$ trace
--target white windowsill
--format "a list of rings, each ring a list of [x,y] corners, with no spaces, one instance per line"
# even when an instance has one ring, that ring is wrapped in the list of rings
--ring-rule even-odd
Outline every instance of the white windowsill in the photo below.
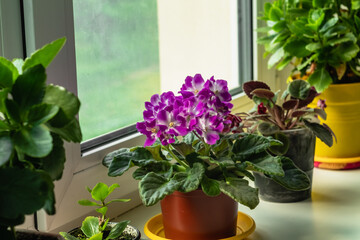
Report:
[[[335,171],[319,169],[314,169],[312,199],[307,200],[295,203],[273,203],[262,201],[253,211],[239,204],[239,210],[251,216],[256,221],[256,231],[246,240],[286,240],[290,239],[299,240],[349,240],[360,239],[360,230],[359,226],[360,218],[360,169],[343,171]],[[151,207],[140,206],[120,216],[117,220],[131,220],[131,224],[139,229],[142,235],[142,239],[148,239],[144,232],[144,226],[148,219],[161,212],[159,204]]]

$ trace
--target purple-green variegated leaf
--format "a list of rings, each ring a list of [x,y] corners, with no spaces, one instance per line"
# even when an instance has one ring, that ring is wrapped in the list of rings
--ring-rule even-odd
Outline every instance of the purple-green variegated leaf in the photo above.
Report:
[[[275,96],[274,92],[271,91],[271,90],[260,88],[256,89],[251,92],[251,95],[254,95],[260,98],[271,99]]]
[[[297,99],[291,99],[287,101],[285,101],[282,105],[283,109],[288,110],[292,109],[297,108],[299,104],[299,100]]]
[[[302,116],[307,113],[309,112],[305,110],[296,110],[298,111],[294,111],[291,115],[291,117],[295,117],[294,118]]]
[[[257,89],[266,89],[270,90],[270,88],[266,83],[258,81],[248,81],[250,82],[245,82],[243,85],[243,89],[244,91],[251,100],[253,97],[254,96],[250,93],[254,90]]]

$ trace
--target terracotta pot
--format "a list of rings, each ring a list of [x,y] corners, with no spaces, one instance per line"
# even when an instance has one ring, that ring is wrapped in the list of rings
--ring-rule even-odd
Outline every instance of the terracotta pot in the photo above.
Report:
[[[302,129],[297,129],[282,131],[288,138],[290,142],[288,152],[284,155],[292,159],[295,165],[306,173],[312,183],[312,179],[314,164],[315,138],[313,133],[309,130],[305,128],[300,128]],[[254,173],[255,179],[255,184],[259,189],[259,195],[262,200],[274,202],[294,202],[301,201],[307,199],[311,197],[311,188],[307,190],[301,191],[295,191],[289,190],[275,182],[269,178],[262,174]]]
[[[325,99],[327,107],[325,109],[327,116],[325,123],[333,130],[337,138],[337,142],[334,142],[333,146],[329,147],[319,140],[316,141],[315,160],[315,166],[320,168],[333,169],[343,169],[360,168],[360,146],[359,148],[360,137],[360,83],[348,83],[346,84],[332,84],[312,102],[312,107],[316,106],[318,99]]]
[[[163,220],[165,235],[167,239],[205,240],[227,238],[236,235],[237,221],[238,203],[224,194],[214,197],[210,197],[206,195],[200,190],[195,190],[195,191],[188,193],[175,192],[162,200],[161,205]]]

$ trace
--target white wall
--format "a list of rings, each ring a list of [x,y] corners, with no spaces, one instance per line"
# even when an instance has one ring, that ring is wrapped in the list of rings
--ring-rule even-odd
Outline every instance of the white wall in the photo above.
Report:
[[[232,88],[238,86],[238,31],[237,8],[237,0],[158,0],[158,17],[160,52],[160,64],[161,86],[162,91],[169,90],[178,91],[186,76],[201,73],[204,78],[209,78],[214,75],[216,79],[224,79],[229,81],[229,87]]]

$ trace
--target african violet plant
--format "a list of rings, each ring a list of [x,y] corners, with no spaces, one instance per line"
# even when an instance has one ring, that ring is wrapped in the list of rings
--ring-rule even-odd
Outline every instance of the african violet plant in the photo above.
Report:
[[[267,27],[257,29],[261,32],[265,32],[267,35],[259,39],[258,43],[265,45],[265,56],[271,54],[268,63],[268,68],[275,67],[281,70],[290,63],[294,65],[293,71],[300,71],[302,75],[307,74],[311,74],[307,81],[320,92],[324,90],[332,83],[344,83],[359,82],[360,70],[359,72],[360,64],[359,58],[360,54],[360,42],[358,37],[360,33],[360,2],[353,0],[276,0],[271,3],[264,4],[264,12],[261,19],[266,21]]]
[[[80,229],[82,231],[75,231],[72,233],[60,232],[60,235],[64,237],[67,240],[84,240],[88,239],[95,240],[107,240],[116,239],[129,240],[133,239],[131,234],[124,233],[125,228],[126,228],[130,221],[125,220],[115,224],[116,225],[109,224],[110,219],[105,216],[108,210],[108,205],[114,202],[127,202],[131,199],[114,199],[105,203],[106,198],[116,189],[120,187],[117,183],[110,186],[100,182],[91,190],[88,186],[87,189],[91,196],[94,201],[92,201],[85,199],[78,201],[79,204],[83,206],[95,206],[97,212],[101,214],[101,217],[88,216],[84,220]]]
[[[256,207],[259,201],[258,196],[258,190],[250,186],[247,179],[254,180],[251,170],[271,175],[275,181],[291,189],[303,190],[309,188],[310,184],[307,175],[296,167],[289,158],[269,154],[268,149],[273,146],[283,145],[281,142],[270,137],[244,133],[241,128],[240,119],[230,113],[232,106],[226,80],[215,80],[213,77],[206,81],[198,74],[193,77],[187,77],[178,96],[171,92],[166,92],[160,95],[153,95],[150,102],[145,102],[144,121],[137,123],[137,130],[146,136],[145,147],[122,148],[107,155],[103,160],[103,164],[109,168],[108,176],[120,176],[132,167],[137,167],[133,174],[134,179],[139,180],[139,191],[141,199],[146,206],[151,206],[175,191],[188,192],[201,188],[204,193],[210,196],[217,196],[222,192],[238,202],[247,206],[252,209]]]
[[[64,140],[71,142],[81,142],[82,136],[76,115],[79,111],[80,103],[77,97],[62,87],[51,84],[47,85],[45,69],[60,50],[65,42],[65,38],[61,38],[45,46],[24,60],[15,58],[12,62],[0,56],[0,184],[0,231],[0,235],[6,239],[15,239],[15,233],[14,226],[23,224],[25,214],[31,214],[43,208],[48,214],[55,214],[54,180],[59,180],[62,176],[65,160]]]
[[[257,81],[247,82],[243,84],[243,88],[248,97],[254,101],[256,109],[248,113],[239,114],[243,121],[243,126],[247,128],[249,132],[258,132],[265,136],[271,136],[276,139],[280,140],[285,144],[282,146],[271,147],[270,151],[277,154],[285,154],[288,149],[288,142],[287,138],[281,131],[299,128],[308,128],[322,141],[330,147],[332,147],[334,134],[328,126],[324,123],[321,124],[318,116],[325,120],[327,116],[324,110],[326,105],[324,100],[319,99],[318,108],[310,108],[308,106],[318,94],[313,86],[312,88],[309,83],[303,80],[293,80],[288,86],[287,90],[284,91],[281,97],[283,101],[281,105],[277,104],[279,92],[275,93],[271,90],[269,86],[263,82]]]

